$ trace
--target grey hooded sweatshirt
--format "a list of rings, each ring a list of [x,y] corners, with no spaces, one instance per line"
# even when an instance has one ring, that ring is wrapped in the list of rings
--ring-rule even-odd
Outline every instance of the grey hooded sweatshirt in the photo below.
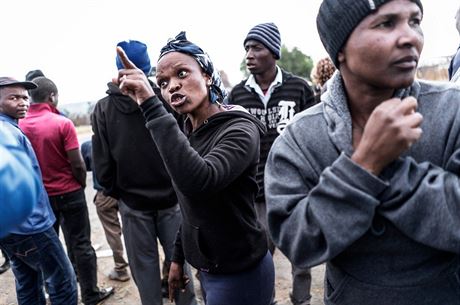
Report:
[[[460,88],[454,84],[414,81],[411,87],[397,91],[395,96],[401,97],[414,96],[418,101],[418,110],[424,117],[422,125],[423,135],[409,150],[392,163],[377,177],[366,171],[351,160],[352,149],[352,123],[341,76],[338,71],[328,83],[328,91],[323,94],[321,103],[300,113],[277,139],[270,152],[265,173],[265,181],[269,226],[274,242],[292,262],[300,267],[311,267],[327,261],[324,298],[327,305],[409,305],[460,304],[460,185],[459,181],[460,165]]]

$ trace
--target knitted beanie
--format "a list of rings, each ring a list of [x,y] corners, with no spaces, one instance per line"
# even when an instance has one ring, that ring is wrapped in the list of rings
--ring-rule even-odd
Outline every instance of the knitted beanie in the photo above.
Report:
[[[43,77],[45,76],[41,70],[37,69],[38,70],[33,70],[29,71],[26,75],[26,81],[32,81],[34,78],[39,77]]]
[[[279,31],[277,27],[274,23],[263,23],[255,26],[250,30],[242,45],[245,45],[248,40],[255,40],[263,44],[267,48],[274,54],[276,59],[280,59],[281,55],[281,39]]]
[[[339,66],[337,56],[355,28],[363,19],[375,11],[384,4],[393,0],[323,0],[317,16],[317,27],[320,38],[325,48],[337,68]],[[410,0],[418,5],[423,13],[423,8],[420,0]]]
[[[121,41],[116,45],[119,46],[123,49],[129,59],[141,70],[147,75],[150,73],[151,69],[150,59],[147,50],[147,46],[143,43],[139,41],[133,40],[127,41]],[[116,61],[116,65],[119,70],[124,68],[124,67],[118,55],[117,54]]]

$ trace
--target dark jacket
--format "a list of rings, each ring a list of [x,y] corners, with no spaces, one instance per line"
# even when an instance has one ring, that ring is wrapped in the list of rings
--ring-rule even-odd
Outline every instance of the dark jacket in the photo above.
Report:
[[[231,104],[241,105],[264,124],[267,130],[266,134],[261,138],[260,151],[260,161],[258,167],[257,180],[259,187],[259,192],[256,199],[257,202],[265,202],[264,193],[264,171],[267,157],[273,142],[287,125],[294,115],[308,108],[316,103],[315,97],[313,91],[306,81],[301,78],[281,69],[282,75],[282,83],[275,88],[266,107],[254,89],[245,85],[247,79],[242,81],[234,87],[228,97],[228,103]],[[296,105],[292,108],[288,102],[292,102]]]
[[[267,254],[267,240],[263,230],[257,221],[254,206],[254,199],[258,189],[255,177],[259,155],[259,139],[264,129],[260,122],[241,107],[233,106],[240,110],[230,110],[213,115],[201,126],[187,137],[181,132],[172,116],[166,111],[157,98],[152,98],[141,106],[147,121],[147,125],[157,146],[174,183],[183,216],[183,223],[177,240],[173,261],[183,262],[184,258],[197,269],[213,273],[228,273],[239,272],[257,264]]]
[[[87,171],[91,171],[92,172],[93,184],[93,188],[98,191],[102,191],[103,189],[97,180],[97,178],[95,172],[93,168],[92,151],[92,142],[91,140],[87,140],[81,144],[80,148],[83,159],[85,163],[86,169]]]
[[[109,83],[106,97],[98,101],[92,114],[92,125],[94,134],[92,139],[94,167],[98,181],[104,189],[104,194],[118,199],[121,198],[130,208],[138,210],[153,210],[169,208],[178,202],[169,176],[156,147],[145,125],[145,120],[137,104],[129,97],[122,94],[116,85]]]

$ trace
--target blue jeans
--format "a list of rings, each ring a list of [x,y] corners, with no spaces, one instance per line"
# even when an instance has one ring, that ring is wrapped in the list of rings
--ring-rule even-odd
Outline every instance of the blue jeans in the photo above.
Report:
[[[83,188],[79,190],[55,196],[48,196],[57,221],[53,227],[58,235],[60,225],[62,229],[67,248],[68,255],[76,271],[81,292],[82,302],[85,304],[96,304],[100,297],[100,291],[97,285],[97,260],[95,251],[91,243],[91,233],[89,217],[85,194]]]
[[[52,305],[62,304],[63,305],[76,305],[78,300],[76,277],[70,262],[65,253],[61,243],[53,228],[49,229],[41,233],[26,235],[11,234],[0,240],[0,246],[10,257],[12,269],[16,279],[16,292],[19,305],[45,305],[46,303],[43,286],[44,279],[50,299]]]
[[[248,270],[242,272],[231,274],[212,274],[200,271],[200,280],[206,305],[270,305],[274,289],[274,266],[271,254],[267,251],[267,255],[255,266]]]

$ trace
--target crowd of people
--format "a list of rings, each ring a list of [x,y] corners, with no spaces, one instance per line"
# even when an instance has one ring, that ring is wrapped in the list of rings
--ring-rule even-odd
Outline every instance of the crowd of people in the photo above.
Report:
[[[142,305],[161,305],[165,297],[178,305],[198,305],[195,288],[198,284],[206,305],[276,305],[274,252],[277,248],[290,260],[292,275],[289,299],[293,305],[311,304],[311,268],[325,263],[324,298],[325,305],[406,305],[460,304],[460,188],[458,174],[460,167],[460,88],[455,82],[460,72],[460,55],[454,55],[449,71],[450,82],[430,82],[414,78],[424,43],[422,28],[423,6],[420,0],[323,0],[317,15],[317,28],[328,57],[318,60],[312,73],[313,85],[279,66],[281,55],[281,34],[273,22],[256,24],[242,39],[249,76],[227,91],[209,55],[182,32],[165,43],[153,70],[145,43],[133,40],[116,43],[117,74],[107,85],[106,96],[98,101],[91,115],[92,139],[80,145],[74,123],[58,111],[58,87],[38,69],[28,72],[25,81],[0,76],[0,247],[5,258],[0,273],[11,268],[15,276],[17,304],[75,304],[98,305],[117,292],[111,287],[98,287],[96,254],[93,248],[85,187],[95,187],[94,204],[113,255],[114,266],[107,278],[116,281],[134,280]],[[92,171],[94,186],[86,186],[87,171]],[[460,33],[460,9],[455,20]],[[64,247],[58,233],[63,232]]]

